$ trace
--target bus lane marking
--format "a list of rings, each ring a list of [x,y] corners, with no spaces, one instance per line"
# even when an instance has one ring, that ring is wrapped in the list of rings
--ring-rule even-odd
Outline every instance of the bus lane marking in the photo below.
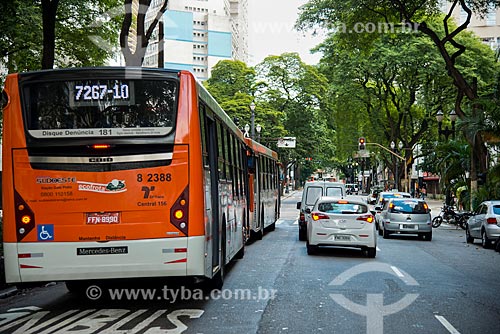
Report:
[[[168,314],[166,309],[158,310],[141,321],[135,324],[133,328],[126,328],[125,326],[146,313],[147,309],[134,310],[122,309],[104,309],[98,310],[94,309],[82,310],[73,309],[57,315],[48,319],[45,318],[52,312],[32,307],[12,309],[4,313],[0,314],[0,332],[4,333],[21,334],[61,334],[70,332],[73,334],[84,334],[96,332],[107,334],[132,334],[141,332],[147,334],[179,334],[185,332],[188,328],[178,317],[187,317],[194,320],[203,316],[204,310],[198,309],[181,309],[173,311]],[[156,320],[169,320],[161,327],[170,327],[175,326],[175,328],[165,329],[158,327],[150,327]],[[16,327],[16,331],[11,331]]]

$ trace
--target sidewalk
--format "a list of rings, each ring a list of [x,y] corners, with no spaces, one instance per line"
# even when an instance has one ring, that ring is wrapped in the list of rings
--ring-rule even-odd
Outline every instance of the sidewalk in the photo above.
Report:
[[[444,201],[442,200],[427,198],[425,200],[429,206],[429,208],[433,211],[430,211],[437,214],[435,215],[439,214],[440,211],[443,206]]]

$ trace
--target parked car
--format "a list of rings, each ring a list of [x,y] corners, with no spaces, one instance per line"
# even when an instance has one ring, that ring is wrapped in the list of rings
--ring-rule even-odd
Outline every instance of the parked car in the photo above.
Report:
[[[306,208],[312,208],[319,197],[324,196],[329,196],[341,198],[346,197],[346,191],[345,184],[340,182],[322,181],[309,181],[305,183],[302,195],[302,200],[297,203],[297,209],[300,209],[298,221],[299,231],[299,240],[305,241],[307,232]]]
[[[390,198],[385,203],[379,215],[378,226],[379,235],[382,235],[386,240],[392,233],[407,234],[417,234],[420,239],[431,241],[432,239],[432,227],[430,210],[427,203],[423,200],[414,198]]]
[[[367,204],[358,200],[339,199],[338,197],[320,197],[316,202],[312,210],[308,208],[307,239],[306,246],[308,255],[314,254],[317,250],[319,246],[338,246],[360,248],[366,256],[372,258],[376,256],[376,251],[377,239],[373,216],[369,211]]]
[[[495,241],[500,237],[500,200],[495,200],[493,201],[483,201],[474,211],[472,216],[468,219],[466,227],[466,241],[471,244],[476,239],[481,239],[482,246],[485,248],[490,248]]]
[[[375,210],[371,212],[375,217],[376,223],[376,227],[378,230],[379,226],[379,216],[386,201],[391,198],[411,198],[411,194],[404,192],[396,192],[390,191],[388,192],[379,192],[379,193],[375,202],[374,209]]]

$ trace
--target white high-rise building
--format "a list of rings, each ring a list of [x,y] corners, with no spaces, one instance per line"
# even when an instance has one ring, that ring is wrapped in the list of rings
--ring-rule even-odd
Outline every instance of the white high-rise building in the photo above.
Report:
[[[228,59],[247,61],[248,49],[248,43],[247,0],[169,0],[167,10],[162,18],[162,24],[159,28],[163,27],[163,37],[159,30],[154,34],[147,51],[143,66],[158,67],[159,51],[163,48],[163,67],[171,69],[188,70],[195,74],[199,79],[204,80],[209,78],[212,67],[221,60]],[[153,18],[162,1],[155,0],[148,12],[148,18]]]

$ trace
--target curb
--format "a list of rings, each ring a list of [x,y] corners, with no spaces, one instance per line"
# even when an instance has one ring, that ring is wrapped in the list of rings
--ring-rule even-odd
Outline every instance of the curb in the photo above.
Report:
[[[14,287],[5,288],[7,289],[0,290],[0,299],[3,299],[11,296],[16,294],[18,291],[17,287],[13,286]]]

